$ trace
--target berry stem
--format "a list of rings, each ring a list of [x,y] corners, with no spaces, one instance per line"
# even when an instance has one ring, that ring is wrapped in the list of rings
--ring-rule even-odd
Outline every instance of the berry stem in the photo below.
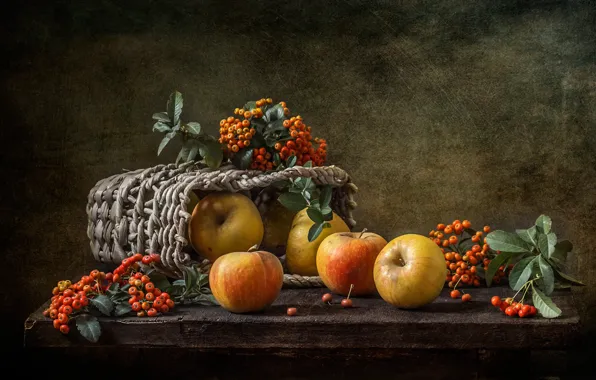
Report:
[[[360,238],[358,239],[362,238],[363,234],[367,231],[367,228],[364,228],[360,234],[358,238]]]
[[[347,297],[347,299],[349,299],[351,294],[351,292],[353,288],[354,285],[352,284],[351,283],[350,287]]]
[[[456,290],[457,286],[461,280],[462,278],[462,276],[460,276],[453,289],[454,290]]]

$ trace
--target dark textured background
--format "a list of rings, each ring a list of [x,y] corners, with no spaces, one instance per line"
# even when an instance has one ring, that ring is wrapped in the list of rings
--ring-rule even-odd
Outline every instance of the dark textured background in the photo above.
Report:
[[[2,277],[3,329],[18,345],[24,318],[46,299],[55,281],[73,277],[94,266],[86,235],[86,195],[96,181],[124,169],[142,168],[173,160],[177,151],[171,146],[163,157],[155,157],[160,135],[151,132],[151,113],[164,110],[168,94],[177,88],[185,97],[184,120],[201,122],[216,134],[219,119],[248,100],[268,96],[285,101],[330,142],[329,161],[349,171],[359,188],[357,222],[389,238],[408,232],[425,233],[438,222],[463,218],[502,229],[527,228],[541,212],[553,217],[555,232],[576,244],[570,269],[591,286],[577,290],[583,317],[594,327],[596,256],[593,251],[596,216],[596,106],[596,11],[591,1],[455,1],[189,1],[105,0],[101,1],[21,1],[11,9],[3,3],[1,142],[1,240],[3,268],[11,273]]]

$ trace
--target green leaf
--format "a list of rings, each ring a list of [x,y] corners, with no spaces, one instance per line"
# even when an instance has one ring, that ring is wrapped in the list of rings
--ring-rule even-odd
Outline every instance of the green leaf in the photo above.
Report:
[[[325,222],[323,215],[320,210],[317,209],[310,206],[307,210],[307,214],[309,217],[314,223],[321,224]]]
[[[572,285],[581,286],[585,286],[585,284],[569,275],[562,272],[556,268],[555,267],[555,272],[554,270],[555,276],[559,279],[561,279],[566,282]]]
[[[511,233],[500,230],[498,230],[489,233],[486,237],[488,243],[491,249],[503,252],[519,252],[517,253],[526,252],[530,252],[531,246],[527,242],[522,239],[516,234]]]
[[[98,320],[95,316],[88,314],[79,314],[75,319],[77,328],[81,335],[90,342],[95,343],[98,341],[101,334],[101,328]]]
[[[550,258],[553,253],[554,253],[557,240],[556,235],[552,232],[547,234],[539,233],[538,236],[538,246],[541,253],[545,258]]]
[[[180,125],[180,118],[183,106],[183,99],[181,93],[176,91],[171,94],[167,104],[167,113],[169,118],[174,126]]]
[[[183,279],[179,279],[177,280],[176,280],[170,285],[175,286],[185,286],[185,281]]]
[[[235,166],[240,169],[245,170],[249,168],[252,161],[252,156],[253,154],[252,149],[244,148],[243,148],[233,156],[232,161],[234,165]]]
[[[274,136],[277,132],[281,132],[287,129],[282,125],[284,120],[280,119],[271,122],[266,126],[263,132],[264,136]],[[277,140],[277,138],[279,136],[275,136]]]
[[[169,281],[165,275],[158,273],[153,273],[151,276],[151,281],[156,286],[154,287],[158,288],[163,291],[165,289],[166,289],[171,286],[171,285]]]
[[[546,295],[550,295],[554,289],[554,275],[553,270],[550,264],[546,260],[546,259],[541,256],[538,257],[538,262],[543,281],[544,289],[543,289]]]
[[[201,126],[199,123],[195,122],[190,122],[186,124],[188,131],[191,135],[198,136],[201,134],[202,130]]]
[[[535,223],[536,228],[537,226],[538,232],[543,232],[541,233],[548,234],[551,230],[552,222],[551,218],[545,215],[540,215],[537,219]]]
[[[113,302],[105,295],[101,294],[89,299],[91,303],[91,304],[97,308],[101,313],[107,316],[109,316],[113,309],[114,309],[114,305]]]
[[[281,104],[277,104],[269,108],[264,112],[264,116],[266,116],[268,121],[273,121],[286,118],[285,117],[282,105],[281,107]]]
[[[517,235],[525,241],[533,246],[537,246],[537,235],[536,226],[534,226],[528,229],[517,229],[516,231]]]
[[[177,165],[182,162],[186,162],[189,156],[189,154],[191,150],[192,144],[194,140],[188,140],[186,141],[185,141],[180,150],[176,159],[176,165]]]
[[[509,275],[509,280],[510,286],[513,290],[517,290],[521,289],[524,284],[528,281],[532,274],[533,269],[535,262],[536,256],[531,256],[522,259],[516,263]]]
[[[209,275],[204,273],[199,273],[198,276],[197,285],[200,289],[201,288],[208,285],[209,279]]]
[[[310,161],[308,161],[301,166],[305,167],[310,168],[312,167],[312,161],[308,160]]]
[[[551,299],[532,284],[532,296],[533,304],[544,318],[555,318],[561,315],[562,311],[557,307]]]
[[[286,167],[290,168],[294,166],[296,164],[297,158],[296,156],[290,156],[286,161]]]
[[[327,206],[323,208],[322,207],[321,212],[325,221],[331,221],[333,218],[333,213],[332,209],[328,206]]]
[[[153,120],[167,124],[171,123],[171,119],[169,117],[166,112],[160,112],[158,113],[154,113],[152,117]]]
[[[252,111],[253,109],[257,108],[256,105],[256,101],[248,101],[243,107],[244,110]]]
[[[567,240],[563,240],[555,244],[554,250],[550,256],[549,259],[555,262],[559,266],[563,266],[566,261],[568,252],[572,251],[573,245]]]
[[[191,302],[194,304],[203,305],[205,306],[220,305],[212,294],[200,294],[192,299]]]
[[[127,302],[125,303],[121,303],[115,306],[114,315],[117,316],[122,316],[132,311],[131,305]]]
[[[160,143],[158,149],[157,155],[159,155],[172,138],[176,135],[176,132],[174,131],[166,134]]]
[[[279,165],[281,163],[281,159],[280,156],[278,152],[275,152],[273,155],[273,161],[275,165]]]
[[[207,166],[213,169],[218,168],[221,164],[223,157],[223,152],[221,146],[218,141],[206,140],[199,140],[199,151],[205,162]],[[244,148],[247,153],[248,151],[249,158],[251,161],[252,149]],[[245,169],[250,165],[250,161],[248,164]],[[244,156],[243,158],[245,161],[246,159]]]
[[[187,292],[194,288],[196,284],[198,277],[198,275],[194,268],[185,267],[183,275],[185,284],[186,292]]]
[[[158,121],[158,122],[155,123],[153,127],[153,131],[166,132],[172,131],[169,125],[163,122]]]
[[[487,271],[486,276],[486,280],[487,286],[490,286],[493,278],[499,267],[512,256],[516,255],[516,253],[510,252],[503,252],[490,261]]]
[[[281,194],[278,199],[278,200],[283,206],[292,211],[297,212],[302,210],[307,207],[307,202],[301,194],[292,192],[287,192]]]
[[[107,292],[112,293],[117,293],[120,288],[120,283],[118,282],[113,282],[108,288]]]
[[[320,234],[322,231],[323,227],[323,223],[314,223],[310,228],[308,232],[308,241],[311,242],[317,239],[317,238]]]
[[[326,223],[323,224],[323,228],[330,228],[331,226],[331,224],[326,222]]]
[[[319,197],[320,203],[322,209],[329,206],[330,202],[332,198],[332,190],[331,186],[327,185],[321,189],[321,193]]]

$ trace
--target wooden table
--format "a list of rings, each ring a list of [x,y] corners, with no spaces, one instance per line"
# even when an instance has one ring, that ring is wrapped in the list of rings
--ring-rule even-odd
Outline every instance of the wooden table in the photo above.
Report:
[[[75,330],[66,337],[53,329],[51,321],[41,315],[45,305],[31,315],[25,324],[25,347],[36,353],[62,355],[67,351],[83,357],[107,358],[124,357],[135,363],[152,363],[164,357],[176,364],[172,370],[179,374],[210,374],[219,378],[251,378],[250,374],[260,378],[329,378],[325,371],[347,378],[375,375],[381,376],[388,371],[404,376],[444,378],[457,374],[457,378],[476,378],[498,373],[507,363],[519,373],[537,373],[552,375],[565,372],[569,364],[569,356],[580,338],[580,323],[571,292],[559,292],[552,297],[564,314],[556,319],[507,317],[488,303],[492,295],[508,296],[512,293],[507,287],[469,289],[474,301],[467,303],[449,298],[447,288],[435,302],[415,311],[398,310],[377,297],[355,298],[353,309],[344,309],[339,305],[340,297],[335,297],[333,305],[322,304],[321,297],[327,289],[285,289],[273,306],[264,312],[251,314],[232,314],[219,307],[181,306],[174,313],[154,318],[101,318],[102,336],[97,344],[86,342]],[[291,317],[286,315],[286,307],[298,307],[298,315]]]

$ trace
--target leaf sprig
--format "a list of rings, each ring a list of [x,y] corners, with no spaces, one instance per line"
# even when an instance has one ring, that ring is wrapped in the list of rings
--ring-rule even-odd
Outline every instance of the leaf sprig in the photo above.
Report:
[[[183,279],[176,280],[167,288],[167,292],[173,297],[177,303],[186,304],[195,304],[208,306],[213,305],[218,305],[208,285],[209,281],[209,277],[208,274],[201,273],[195,266],[184,268]]]
[[[182,140],[182,146],[176,160],[176,164],[192,161],[196,159],[202,159],[210,168],[218,168],[221,164],[223,157],[222,147],[214,136],[206,134],[201,126],[198,122],[189,122],[183,123],[181,117],[183,106],[183,98],[181,93],[175,91],[170,96],[166,106],[167,111],[153,114],[152,118],[156,121],[153,127],[153,131],[157,131],[165,134],[160,143],[158,148],[157,155],[159,155],[172,139],[178,135]]]
[[[558,240],[556,235],[552,230],[552,219],[545,215],[540,215],[533,226],[527,229],[517,229],[515,233],[499,230],[489,233],[486,238],[491,248],[501,252],[489,264],[486,276],[487,286],[491,285],[492,278],[500,266],[507,262],[517,260],[509,276],[509,284],[512,289],[518,291],[523,290],[527,291],[531,289],[534,305],[545,318],[554,318],[561,315],[561,311],[549,297],[555,289],[568,288],[572,286],[585,286],[582,282],[564,273],[566,259],[573,246],[568,240]]]
[[[317,239],[323,229],[331,227],[330,221],[333,219],[333,211],[330,205],[332,197],[332,189],[330,185],[318,186],[308,177],[300,177],[275,184],[282,192],[277,199],[286,208],[294,212],[299,212],[306,208],[307,215],[314,223],[310,228],[308,234],[308,241],[311,242]],[[293,167],[297,161],[294,155],[287,160],[285,166],[282,163],[277,170],[282,170],[286,167]],[[302,165],[305,167],[312,167],[312,162],[310,161]]]

